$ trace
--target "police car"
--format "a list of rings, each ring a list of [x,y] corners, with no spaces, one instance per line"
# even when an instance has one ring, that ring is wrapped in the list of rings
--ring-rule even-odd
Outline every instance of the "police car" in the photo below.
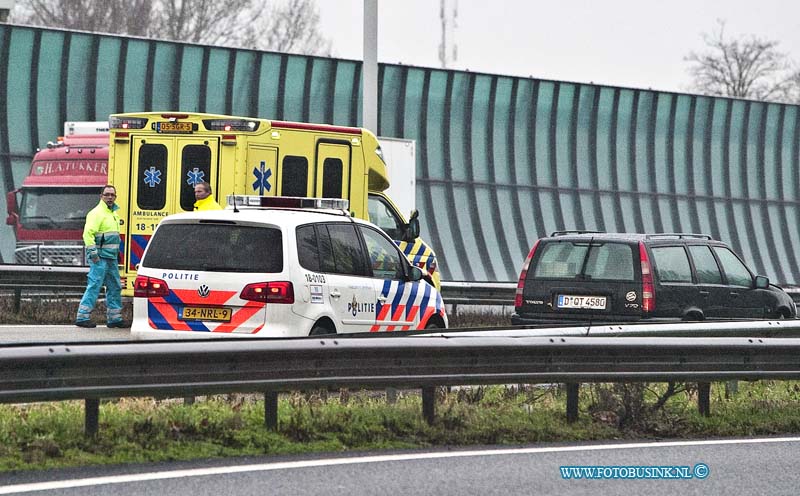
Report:
[[[441,296],[423,271],[413,266],[388,236],[373,224],[348,216],[348,200],[231,195],[226,210],[183,213],[164,218],[155,231],[144,253],[134,285],[134,317],[131,331],[134,338],[212,337],[228,335],[283,337],[344,333],[398,331],[447,327],[447,317]]]

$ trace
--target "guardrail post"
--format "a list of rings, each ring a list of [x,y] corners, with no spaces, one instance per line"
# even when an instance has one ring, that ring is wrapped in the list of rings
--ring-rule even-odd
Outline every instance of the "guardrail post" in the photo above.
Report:
[[[566,404],[566,419],[569,424],[578,420],[578,406],[579,388],[579,384],[575,383],[567,383],[566,386],[567,397]]]
[[[426,387],[422,387],[422,397],[423,415],[426,421],[429,425],[433,425],[435,418],[435,388],[430,386]]]
[[[707,417],[710,416],[710,383],[705,382],[703,383],[698,383],[698,409],[700,414]]]
[[[274,431],[278,430],[278,391],[267,391],[265,394],[265,427],[270,430]]]
[[[85,401],[85,435],[88,437],[93,437],[97,435],[99,428],[99,399],[95,398],[87,398]]]

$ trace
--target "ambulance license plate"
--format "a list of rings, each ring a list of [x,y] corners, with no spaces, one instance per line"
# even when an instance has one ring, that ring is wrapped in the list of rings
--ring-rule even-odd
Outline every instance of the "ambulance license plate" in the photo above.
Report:
[[[589,309],[602,310],[606,308],[607,302],[607,297],[589,296],[565,295],[562,294],[557,297],[557,308],[582,309]]]
[[[232,315],[232,309],[224,307],[215,308],[203,307],[183,307],[179,315],[180,320],[193,320],[230,322]]]
[[[154,125],[156,126],[156,131],[160,133],[193,133],[193,123],[189,122],[158,122]]]

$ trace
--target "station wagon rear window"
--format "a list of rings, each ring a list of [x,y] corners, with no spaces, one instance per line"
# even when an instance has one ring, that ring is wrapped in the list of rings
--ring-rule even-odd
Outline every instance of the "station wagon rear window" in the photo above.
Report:
[[[576,279],[633,281],[635,277],[633,252],[629,244],[609,242],[601,242],[566,242],[546,243],[543,247],[533,272],[534,279]]]
[[[161,225],[151,240],[145,257],[142,262],[143,267],[163,269],[220,272],[272,273],[277,273],[283,271],[283,259],[282,236],[280,229],[229,224],[196,223],[182,224],[173,223]]]

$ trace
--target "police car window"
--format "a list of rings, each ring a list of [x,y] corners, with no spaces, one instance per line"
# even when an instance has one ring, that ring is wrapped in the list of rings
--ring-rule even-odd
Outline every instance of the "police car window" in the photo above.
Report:
[[[140,209],[151,210],[160,210],[164,208],[166,203],[167,169],[167,147],[162,144],[143,144],[139,149],[139,154],[137,168],[137,204]]]
[[[668,282],[691,283],[692,279],[691,269],[686,251],[682,246],[673,246],[671,247],[656,247],[652,249],[657,273],[661,282]]]
[[[395,244],[387,239],[377,231],[363,226],[359,228],[363,235],[367,250],[372,271],[374,277],[382,279],[404,279],[403,262]]]
[[[281,196],[293,196],[304,197],[308,196],[307,190],[308,188],[308,161],[306,157],[296,156],[286,156],[283,160],[281,175]]]
[[[142,263],[144,267],[162,269],[219,272],[241,272],[275,273],[283,271],[283,258],[282,237],[280,229],[226,224],[193,224],[162,224],[151,240]]]
[[[403,236],[403,224],[392,209],[379,196],[373,195],[369,195],[368,200],[368,213],[370,222],[378,226],[391,238],[395,240],[401,240]]]
[[[323,165],[323,185],[322,197],[327,198],[342,198],[343,192],[343,164],[341,160],[337,158],[325,158]]]
[[[196,199],[194,193],[194,187],[198,182],[211,182],[210,170],[211,152],[209,147],[205,145],[187,145],[182,149],[181,164],[181,175],[180,204],[182,209],[186,211],[193,211]]]
[[[694,263],[698,281],[701,284],[722,284],[722,277],[718,265],[709,247],[704,245],[692,245],[688,247]]]
[[[298,256],[299,262],[302,267],[308,270],[320,272],[320,258],[316,231],[313,225],[302,226],[297,228],[296,232]]]
[[[752,275],[746,267],[738,258],[735,254],[728,249],[723,247],[714,247],[714,251],[718,256],[729,285],[745,287],[752,287]]]
[[[341,223],[342,224],[329,224],[327,225],[335,267],[334,273],[365,276],[369,274],[365,265],[365,259],[360,241],[353,225]]]

